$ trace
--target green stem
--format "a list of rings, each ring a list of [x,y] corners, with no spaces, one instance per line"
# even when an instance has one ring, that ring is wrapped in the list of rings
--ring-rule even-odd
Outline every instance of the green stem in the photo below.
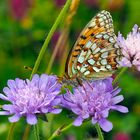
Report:
[[[117,75],[112,84],[115,85],[116,83],[121,77],[128,68],[127,67],[123,67],[125,68],[122,68],[119,74]]]
[[[27,124],[23,135],[22,140],[27,140],[29,136],[31,125],[29,125]]]
[[[34,125],[34,128],[35,140],[40,140],[39,134],[39,130],[38,125],[39,124]]]
[[[57,129],[48,139],[49,140],[51,140],[58,136],[63,132],[70,128],[73,124],[73,122],[69,124],[65,127],[63,127],[63,126]]]
[[[47,72],[49,74],[51,70],[52,66],[56,56],[59,49],[60,44],[62,39],[61,40],[62,36],[61,35],[55,47],[52,55],[50,60],[48,64],[48,66],[46,70],[46,74]]]
[[[96,123],[95,126],[96,129],[98,134],[99,140],[104,140],[104,138],[101,131],[99,124]]]
[[[16,123],[12,123],[10,127],[9,134],[8,132],[7,140],[12,140],[13,133]]]
[[[53,34],[60,23],[60,22],[64,17],[71,2],[71,0],[67,0],[67,1],[64,7],[61,11],[55,22],[52,27],[46,39],[45,40],[45,41],[41,49],[36,61],[30,77],[30,79],[31,79],[33,75],[37,72],[39,66],[44,54],[46,49]],[[13,130],[14,132],[15,123],[11,124],[11,125],[7,138],[7,140],[11,140],[12,138]],[[36,124],[34,127],[36,140],[39,140],[38,126]]]
[[[53,34],[60,23],[60,21],[64,18],[68,8],[71,2],[71,0],[67,0],[67,1],[60,13],[52,27],[46,39],[45,40],[45,41],[40,51],[34,66],[31,74],[30,79],[31,79],[33,75],[37,72],[39,66],[44,54],[49,43],[53,35]],[[39,131],[37,123],[35,126],[34,124],[34,129],[35,133],[34,131],[35,135],[35,139],[37,140],[41,139],[39,137]]]
[[[39,66],[44,54],[46,49],[48,45],[50,40],[52,39],[50,38],[54,35],[53,34],[60,23],[60,22],[64,17],[68,9],[71,2],[71,0],[67,0],[67,1],[60,13],[52,27],[46,39],[45,40],[45,41],[42,47],[35,63],[33,70],[31,74],[31,78],[37,71]]]
[[[72,125],[73,127],[73,122],[71,123],[62,129],[61,132],[63,132],[70,128]]]

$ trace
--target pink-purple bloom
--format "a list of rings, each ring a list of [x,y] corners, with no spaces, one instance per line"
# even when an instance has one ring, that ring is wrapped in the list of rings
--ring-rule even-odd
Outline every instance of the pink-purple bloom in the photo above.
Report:
[[[13,18],[17,19],[15,20],[20,20],[24,18],[27,14],[31,6],[33,5],[34,1],[32,0],[10,0],[10,13],[12,14]]]
[[[113,137],[113,140],[132,140],[129,134],[128,134],[124,132],[117,132],[119,133],[115,133]]]
[[[37,123],[37,114],[43,114],[50,113],[57,114],[61,112],[61,111],[62,110],[57,107],[61,101],[58,95],[60,93],[61,87],[61,83],[60,85],[57,81],[57,77],[53,75],[48,76],[50,75],[43,74],[40,76],[36,74],[35,74],[32,79],[33,80],[27,80],[29,79],[24,80],[17,78],[14,80],[8,80],[8,87],[3,88],[3,92],[6,94],[0,94],[0,98],[9,102],[11,103],[3,105],[3,111],[0,111],[0,115],[14,115],[10,117],[9,116],[9,121],[12,122],[16,122],[23,116],[25,116],[28,123],[32,125]]]
[[[92,124],[94,124],[98,123],[103,130],[107,132],[111,130],[112,128],[113,127],[111,122],[107,120],[108,115],[110,110],[115,110],[119,111],[123,113],[127,113],[128,111],[129,110],[125,107],[121,105],[117,105],[123,100],[123,96],[121,95],[116,95],[120,92],[120,88],[117,88],[113,89],[112,82],[112,78],[106,78],[108,79],[94,81],[92,82],[84,82],[82,86],[75,87],[73,90],[73,94],[71,91],[67,90],[66,94],[62,95],[62,106],[65,107],[70,110],[78,116],[75,120],[73,124],[76,126],[80,126],[82,124],[83,120],[90,118],[92,119]]]
[[[54,0],[54,1],[56,5],[56,6],[60,7],[64,5],[66,1],[67,0]]]
[[[135,66],[139,72],[140,70],[140,34],[138,25],[134,25],[133,29],[131,30],[133,31],[128,34],[126,40],[123,36],[122,38],[122,34],[119,33],[118,35],[117,42],[120,47],[122,51],[123,56],[121,62],[120,60],[120,65],[124,67],[130,67]]]

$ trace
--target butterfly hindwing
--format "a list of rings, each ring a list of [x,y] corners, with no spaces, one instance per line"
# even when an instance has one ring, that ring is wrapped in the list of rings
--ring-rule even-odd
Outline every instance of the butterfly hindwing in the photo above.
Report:
[[[115,69],[116,70],[118,66],[118,62],[120,58],[120,53],[119,48],[116,43],[116,37],[114,33],[113,22],[110,13],[106,11],[103,11],[98,14],[89,22],[80,35],[71,52],[69,57],[67,61],[66,70],[66,74],[70,77],[74,77],[74,76],[83,78],[87,79],[92,78],[102,78],[106,77],[111,76],[111,75]]]

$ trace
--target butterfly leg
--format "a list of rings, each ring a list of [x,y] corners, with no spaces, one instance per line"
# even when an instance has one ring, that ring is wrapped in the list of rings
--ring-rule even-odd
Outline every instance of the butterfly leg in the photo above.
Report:
[[[76,76],[76,80],[80,86],[83,86],[82,81],[83,83],[82,79],[81,79],[77,77]]]

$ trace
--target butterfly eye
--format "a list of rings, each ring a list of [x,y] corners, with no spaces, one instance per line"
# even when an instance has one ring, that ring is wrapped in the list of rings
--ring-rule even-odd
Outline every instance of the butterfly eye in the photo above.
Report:
[[[88,67],[88,64],[83,64],[83,67]]]

